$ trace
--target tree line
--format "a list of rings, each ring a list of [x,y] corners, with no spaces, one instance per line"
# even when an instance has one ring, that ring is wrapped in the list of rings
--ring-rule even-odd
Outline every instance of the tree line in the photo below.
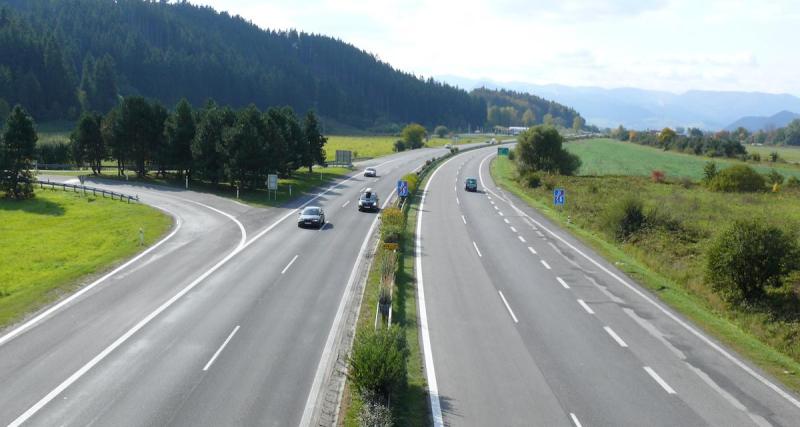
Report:
[[[289,105],[296,111],[315,110],[329,127],[335,126],[398,132],[403,123],[418,122],[430,128],[442,123],[456,130],[482,125],[486,115],[485,102],[458,88],[397,70],[373,55],[334,38],[295,31],[264,30],[240,17],[183,1],[175,2],[136,0],[4,0],[0,14],[0,115],[8,115],[9,105],[22,104],[38,120],[77,119],[82,111],[97,111],[104,114],[119,102],[119,96],[142,96],[172,106],[185,96],[192,105],[201,105],[208,97],[235,108],[242,108],[252,103],[263,110],[276,105]]]
[[[263,187],[268,173],[288,176],[297,169],[324,163],[326,138],[322,135],[317,117],[311,110],[300,120],[290,107],[271,108],[264,112],[252,105],[237,111],[209,100],[201,109],[194,109],[186,99],[179,101],[173,112],[168,112],[160,103],[140,97],[128,97],[107,114],[83,113],[70,138],[73,158],[78,165],[89,165],[95,174],[101,173],[104,160],[113,159],[116,163],[117,173],[121,175],[128,169],[132,169],[140,176],[145,176],[150,170],[163,177],[172,172],[177,176],[217,183],[226,182],[247,188]]]
[[[628,130],[621,125],[616,129],[612,130],[610,135],[614,138],[639,144],[690,154],[714,157],[726,157],[730,158],[747,156],[747,151],[738,136],[727,131],[713,132],[704,132],[696,128],[691,128],[684,133],[679,133],[670,128],[665,128],[660,131],[640,131]]]
[[[490,128],[497,126],[504,127],[519,126],[530,127],[541,124],[549,126],[562,127],[570,127],[578,123],[580,128],[586,124],[577,111],[569,107],[531,94],[506,90],[493,90],[485,88],[478,88],[471,92],[472,96],[485,101],[487,105],[485,125]]]

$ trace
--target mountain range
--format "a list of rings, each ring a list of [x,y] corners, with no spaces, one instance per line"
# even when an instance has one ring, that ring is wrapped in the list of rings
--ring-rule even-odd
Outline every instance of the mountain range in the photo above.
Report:
[[[620,125],[636,129],[660,129],[664,127],[695,127],[706,130],[719,130],[746,116],[771,116],[782,111],[800,111],[800,98],[787,94],[774,94],[758,92],[720,91],[706,91],[694,90],[679,94],[670,92],[630,88],[609,89],[597,87],[576,87],[552,84],[544,85],[520,82],[499,82],[488,79],[473,79],[450,75],[441,75],[438,79],[467,90],[482,87],[493,89],[502,88],[531,93],[569,106],[577,110],[592,125],[612,128]]]
[[[800,118],[800,114],[795,113],[788,111],[782,111],[771,116],[751,116],[743,117],[727,126],[724,130],[732,131],[740,127],[744,128],[751,132],[755,132],[761,130],[765,130],[776,129],[785,127],[792,121]]]

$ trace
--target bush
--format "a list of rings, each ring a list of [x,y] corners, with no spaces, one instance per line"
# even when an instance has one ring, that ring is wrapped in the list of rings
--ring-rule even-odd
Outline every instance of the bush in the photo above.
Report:
[[[761,157],[759,153],[754,153],[750,155],[750,159],[756,162],[760,162],[761,161]]]
[[[789,188],[796,188],[800,187],[800,179],[799,179],[795,176],[790,176],[787,181],[786,183],[786,187]]]
[[[750,167],[745,165],[735,165],[719,172],[709,183],[709,187],[712,191],[731,192],[749,192],[764,191],[766,183],[763,177]]]
[[[409,194],[414,194],[417,190],[419,178],[418,175],[411,173],[413,174],[408,174],[402,177],[402,180],[407,181],[408,183]]]
[[[773,162],[773,163],[778,161],[780,157],[778,152],[771,152],[769,156],[770,157],[770,161]]]
[[[717,167],[715,161],[708,161],[704,166],[704,174],[703,181],[705,184],[709,184],[715,178],[718,173]]]
[[[680,178],[679,182],[682,187],[686,189],[689,189],[693,187],[694,183],[690,178],[686,177],[681,177],[683,178]]]
[[[392,393],[405,385],[406,377],[406,364],[409,350],[406,341],[404,331],[396,326],[392,326],[388,328],[375,331],[367,330],[356,338],[349,361],[349,368],[348,377],[352,382],[354,389],[362,396],[374,396],[385,399]]]
[[[405,142],[401,140],[397,140],[394,144],[393,149],[394,152],[401,152],[406,150],[406,146]]]
[[[735,222],[720,234],[707,250],[706,281],[729,302],[750,302],[760,300],[764,295],[767,287],[780,287],[784,277],[797,268],[800,255],[795,234],[787,233],[776,227],[767,225],[755,220],[746,220]]]
[[[438,136],[440,138],[444,138],[449,133],[449,129],[442,125],[438,125],[440,126],[436,126],[434,130],[434,134]]]
[[[529,171],[520,176],[520,182],[524,185],[530,188],[537,188],[541,186],[542,182],[541,176],[538,172]]]
[[[392,207],[382,210],[381,217],[382,222],[381,227],[381,240],[385,243],[399,243],[403,233],[405,218],[402,212],[399,208]]]
[[[643,202],[635,196],[626,196],[615,203],[610,205],[605,212],[602,221],[604,229],[615,239],[619,241],[624,241],[643,228],[646,224],[646,217],[644,213]]]
[[[785,177],[777,171],[773,169],[766,175],[767,181],[771,184],[779,184],[777,185],[783,184]]]
[[[509,149],[508,154],[508,158],[510,161],[514,161],[516,159],[516,155],[514,150],[513,149]]]
[[[581,165],[581,161],[579,157],[568,152],[563,147],[563,138],[554,127],[546,126],[536,126],[525,131],[519,135],[515,156],[518,167],[522,172],[533,171],[539,171],[551,173],[558,173],[564,175],[573,175]]]
[[[653,170],[651,173],[651,178],[653,182],[658,183],[663,183],[665,180],[665,176],[666,176],[664,172],[659,170]]]

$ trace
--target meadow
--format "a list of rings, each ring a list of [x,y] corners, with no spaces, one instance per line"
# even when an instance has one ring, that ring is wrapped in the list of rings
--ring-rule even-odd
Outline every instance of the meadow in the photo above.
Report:
[[[774,152],[778,153],[780,158],[790,163],[800,164],[800,147],[780,146],[765,146],[747,145],[746,148],[749,153],[757,153],[761,156],[762,160],[768,159],[769,155]]]
[[[0,265],[0,329],[22,319],[25,315],[38,309],[79,287],[86,276],[104,270],[142,250],[139,244],[139,229],[143,228],[145,245],[150,245],[170,229],[173,221],[170,217],[153,208],[140,204],[131,204],[57,190],[37,189],[35,199],[17,202],[0,198],[0,259],[5,260]]]
[[[334,135],[328,137],[328,141],[325,147],[326,153],[326,160],[331,161],[335,159],[335,154],[336,150],[349,150],[354,152],[358,158],[374,158],[392,154],[395,141],[402,139],[398,136],[344,136]],[[463,144],[481,141],[485,141],[488,137],[481,135],[468,135],[466,136],[460,136],[457,142],[458,145]],[[453,140],[449,138],[444,138],[432,137],[425,145],[429,147],[438,147],[443,146],[449,143],[453,145]]]
[[[800,275],[791,277],[782,288],[771,290],[763,305],[750,307],[731,306],[710,289],[704,280],[707,249],[720,232],[735,220],[754,219],[789,230],[800,229],[800,188],[784,188],[778,193],[714,193],[696,182],[674,179],[659,184],[644,175],[655,168],[667,169],[667,175],[696,177],[704,162],[692,162],[691,157],[678,155],[686,164],[675,163],[675,154],[629,144],[600,141],[601,152],[595,147],[580,147],[570,144],[570,151],[578,153],[587,165],[603,165],[612,176],[546,176],[538,189],[524,186],[517,180],[516,165],[503,157],[492,163],[492,175],[498,183],[567,229],[695,323],[750,359],[795,390],[800,390]],[[616,241],[605,220],[619,200],[631,196],[641,200],[652,223],[625,241]],[[566,188],[567,202],[563,209],[552,209],[552,189],[556,187]],[[613,158],[609,161],[600,158],[600,153]]]
[[[717,163],[718,169],[743,162],[738,160],[706,157],[661,150],[656,148],[604,138],[599,138],[566,143],[565,148],[570,152],[579,156],[583,162],[579,172],[581,176],[623,175],[649,176],[653,170],[664,171],[667,177],[684,177],[699,181],[703,175],[703,168],[706,163],[712,160]],[[760,173],[767,173],[774,168],[786,177],[793,175],[800,178],[800,168],[784,164],[771,165],[763,163],[747,163]]]

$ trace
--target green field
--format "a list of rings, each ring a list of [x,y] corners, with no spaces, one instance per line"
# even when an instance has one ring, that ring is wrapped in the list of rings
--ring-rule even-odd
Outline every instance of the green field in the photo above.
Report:
[[[800,287],[800,275],[790,279],[782,288],[771,290],[764,305],[744,308],[730,306],[708,287],[703,279],[707,248],[720,231],[737,219],[755,219],[787,229],[797,229],[800,224],[800,188],[785,188],[778,193],[714,193],[699,185],[674,182],[655,183],[646,176],[601,176],[545,177],[545,185],[535,189],[522,186],[516,179],[516,169],[510,160],[502,158],[492,162],[492,175],[501,186],[514,193],[587,243],[607,259],[698,325],[751,360],[796,391],[800,389],[800,299],[797,291]],[[606,214],[614,203],[625,196],[634,196],[643,201],[646,212],[651,213],[652,224],[623,242],[615,241],[604,222]],[[567,193],[567,202],[563,209],[552,209],[552,191],[553,187],[564,187]],[[638,152],[637,145],[623,144],[625,152]],[[654,155],[639,157],[640,161],[655,161]],[[675,157],[671,154],[648,149],[661,156]],[[588,151],[590,156],[596,156],[597,151]]]
[[[87,275],[101,271],[143,249],[139,245],[139,228],[144,229],[145,245],[152,244],[170,228],[172,221],[170,217],[148,206],[85,196],[58,190],[37,190],[35,199],[19,202],[0,199],[0,257],[4,262],[0,264],[0,329],[22,319],[24,315],[41,307],[75,289]]]
[[[800,163],[800,147],[774,146],[761,146],[747,145],[746,148],[749,153],[757,153],[761,155],[763,161],[767,160],[771,152],[778,152],[780,158],[790,163]]]
[[[580,175],[596,176],[609,175],[628,175],[649,176],[653,170],[660,170],[665,172],[667,177],[687,177],[697,181],[703,177],[703,167],[708,161],[713,160],[721,167],[743,163],[736,160],[705,157],[666,151],[646,146],[609,139],[591,139],[566,143],[564,148],[580,157],[583,163],[579,171]],[[800,178],[800,168],[784,165],[778,165],[774,168],[786,176],[793,175]],[[768,173],[772,167],[761,164],[750,164],[761,173]]]
[[[354,151],[358,158],[374,158],[392,154],[394,142],[402,138],[398,136],[328,136],[328,141],[325,147],[326,153],[326,160],[330,161],[335,159],[335,154],[336,150],[347,150]],[[425,145],[433,148],[454,142],[449,138],[431,138]],[[458,145],[474,142],[487,140],[485,136],[470,136],[461,136],[458,141]]]

